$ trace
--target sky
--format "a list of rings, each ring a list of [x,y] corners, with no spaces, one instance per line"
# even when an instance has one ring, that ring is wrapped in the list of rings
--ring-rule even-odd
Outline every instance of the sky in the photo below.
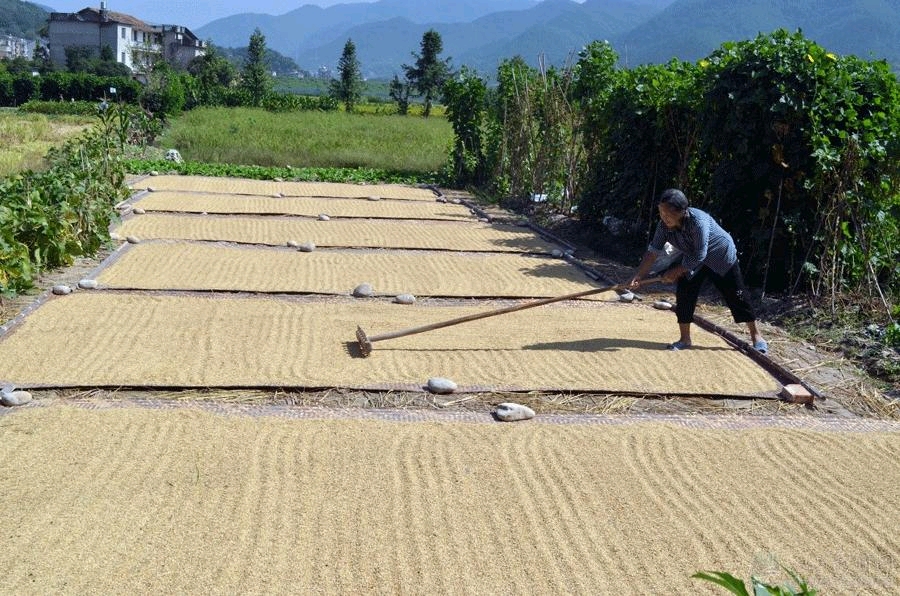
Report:
[[[325,7],[340,3],[362,2],[374,0],[106,0],[106,7],[111,11],[125,13],[151,24],[172,24],[185,26],[193,30],[205,25],[214,20],[236,14],[249,12],[276,15],[282,15],[306,4],[313,4]],[[31,0],[35,3],[51,9],[55,12],[76,12],[87,7],[99,8],[101,0]]]

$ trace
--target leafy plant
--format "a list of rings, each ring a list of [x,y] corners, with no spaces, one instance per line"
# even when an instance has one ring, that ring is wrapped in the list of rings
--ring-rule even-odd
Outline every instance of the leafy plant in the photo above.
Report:
[[[435,173],[415,173],[377,168],[361,168],[317,167],[300,168],[286,167],[269,167],[249,165],[196,162],[187,161],[179,163],[162,160],[145,160],[132,159],[122,161],[129,172],[136,174],[149,174],[153,172],[175,172],[184,175],[219,177],[235,177],[265,180],[282,179],[298,181],[336,182],[351,183],[381,183],[418,185],[439,184],[445,182]]]
[[[39,173],[28,171],[0,180],[0,193],[4,198],[0,211],[0,294],[14,293],[31,287],[35,275],[49,268],[70,264],[75,256],[94,254],[108,238],[108,230],[114,211],[113,206],[128,195],[124,168],[121,163],[114,130],[110,125],[115,118],[108,115],[106,121],[78,137],[50,150],[47,155],[50,169]]]
[[[446,106],[446,114],[453,127],[455,140],[451,155],[452,179],[456,185],[465,186],[469,184],[481,185],[484,181],[486,174],[486,157],[484,153],[484,103],[487,92],[487,83],[474,72],[464,67],[457,76],[447,81],[443,89],[443,100]]]
[[[755,577],[751,577],[750,584],[753,596],[815,596],[817,591],[809,587],[804,580],[793,571],[784,569],[795,583],[797,587],[773,585],[765,583]],[[711,572],[697,572],[691,577],[707,581],[721,586],[736,596],[751,596],[751,592],[747,588],[745,582],[726,572],[715,571]]]

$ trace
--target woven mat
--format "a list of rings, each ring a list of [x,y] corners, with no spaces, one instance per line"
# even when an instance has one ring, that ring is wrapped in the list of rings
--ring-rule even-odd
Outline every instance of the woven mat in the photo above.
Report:
[[[258,195],[274,195],[278,194],[286,196],[363,198],[372,197],[395,199],[434,201],[438,195],[430,189],[405,186],[380,184],[362,185],[337,183],[276,181],[233,178],[169,175],[147,177],[132,181],[131,188],[138,189],[171,190],[198,192]]]
[[[0,463],[3,496],[9,510],[0,519],[0,534],[9,555],[0,569],[0,585],[6,594],[616,594],[725,594],[724,589],[690,578],[699,570],[720,570],[777,584],[788,583],[781,564],[800,573],[822,594],[900,594],[900,497],[900,432],[843,433],[788,429],[714,430],[624,419],[604,426],[540,424],[540,418],[521,424],[278,419],[215,414],[185,407],[164,411],[135,408],[85,410],[62,405],[21,408],[0,418],[5,454]]]
[[[671,352],[664,349],[676,329],[670,313],[643,306],[582,301],[564,306],[544,306],[378,343],[369,358],[357,357],[356,327],[360,324],[369,336],[438,322],[497,308],[495,304],[476,307],[405,306],[374,299],[333,298],[320,300],[229,296],[225,297],[172,296],[92,291],[50,297],[33,316],[26,317],[0,340],[0,380],[20,387],[59,386],[231,387],[241,386],[326,387],[420,390],[429,378],[437,376],[454,380],[462,390],[525,390],[590,391],[749,396],[773,396],[781,386],[756,364],[716,336],[696,329],[694,350]]]
[[[180,239],[222,241],[283,246],[289,241],[310,242],[322,247],[356,247],[518,252],[551,253],[555,247],[537,237],[533,231],[522,227],[476,222],[468,223],[458,222],[361,219],[339,219],[328,221],[318,221],[292,217],[264,216],[244,216],[182,215],[150,213],[126,217],[116,231],[121,238],[133,236],[139,239]]]
[[[361,249],[334,249],[303,253],[296,249],[177,241],[149,241],[134,245],[125,245],[118,256],[96,278],[101,287],[120,289],[217,290],[261,292],[348,294],[361,283],[370,283],[378,295],[394,296],[407,293],[417,296],[479,297],[550,297],[585,291],[597,286],[581,270],[562,260],[547,256],[521,255],[506,253],[471,253]],[[603,299],[614,300],[619,297],[611,291]]]
[[[435,201],[384,200],[374,201],[363,198],[329,198],[284,196],[278,197],[224,194],[191,193],[180,191],[161,191],[144,194],[134,201],[134,207],[150,211],[160,211],[198,213],[216,213],[282,215],[299,215],[316,217],[322,214],[332,217],[363,217],[374,218],[460,220],[471,221],[475,218],[466,206]]]

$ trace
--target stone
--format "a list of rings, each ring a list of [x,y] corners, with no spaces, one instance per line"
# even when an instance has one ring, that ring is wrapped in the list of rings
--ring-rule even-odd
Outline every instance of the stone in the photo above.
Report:
[[[653,303],[653,307],[657,309],[664,310],[670,310],[674,307],[670,302],[663,300],[658,300]]]
[[[380,201],[382,197],[373,195],[371,196],[365,197],[370,201]]]
[[[81,289],[96,289],[98,286],[98,282],[93,279],[83,279],[78,282],[78,287]]]
[[[495,414],[499,420],[509,422],[533,419],[536,413],[529,407],[519,404],[508,402],[499,404],[495,410]]]
[[[64,285],[60,284],[61,285],[54,285],[51,290],[52,294],[57,295],[67,295],[72,293],[72,289],[68,285]]]
[[[300,243],[294,240],[288,240],[286,243],[287,246],[293,248],[299,248]]]
[[[372,297],[374,294],[374,290],[371,284],[367,283],[363,283],[354,288],[352,293],[354,297]]]
[[[626,302],[633,302],[635,298],[635,294],[629,291],[627,291],[619,295],[619,301]]]
[[[277,193],[273,193],[272,197],[275,198],[283,198],[284,196],[284,194],[279,192]]]
[[[159,172],[155,170],[151,170],[149,173],[150,176],[158,176],[159,174]],[[153,189],[149,188],[147,190],[152,192],[152,190]]]
[[[314,252],[316,249],[316,245],[310,241],[305,241],[307,242],[300,243],[297,248],[301,252]]]
[[[455,392],[457,389],[457,384],[450,379],[439,377],[433,377],[428,379],[426,387],[431,393],[440,394],[449,394]]]
[[[0,404],[7,407],[14,407],[24,405],[32,401],[32,396],[28,391],[14,390],[5,390],[0,393]]]
[[[183,163],[183,159],[180,153],[177,149],[170,149],[166,152],[164,160],[169,161],[176,163]]]
[[[117,241],[122,239],[120,234],[113,232],[114,233],[110,233],[110,239],[113,240]]]
[[[457,198],[453,198],[450,202],[453,204],[458,205],[462,203],[461,199]]]
[[[564,254],[562,250],[558,249],[554,249],[551,251],[551,255],[555,258],[559,258],[563,257]]]
[[[442,203],[446,203],[448,202],[446,198],[442,196],[436,199],[437,202]]]
[[[321,221],[330,221],[330,217],[326,214],[319,214],[318,216],[318,220]]]
[[[416,300],[416,296],[409,294],[401,294],[394,297],[394,302],[399,304],[410,305],[415,304]]]
[[[130,244],[136,244],[140,243],[140,239],[134,236],[130,235],[126,237],[126,241]]]
[[[276,177],[272,179],[274,180],[272,181],[277,182],[284,182],[284,179],[281,177]]]
[[[137,208],[133,208],[132,212],[135,214],[141,215],[146,213],[146,212],[143,208],[139,208],[135,207]]]
[[[814,402],[813,395],[803,386],[799,384],[788,384],[782,388],[781,396],[784,400],[792,403],[811,404]]]

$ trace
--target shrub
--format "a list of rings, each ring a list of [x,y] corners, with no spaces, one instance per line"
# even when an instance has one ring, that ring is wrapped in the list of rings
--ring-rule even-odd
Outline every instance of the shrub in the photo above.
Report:
[[[35,275],[48,268],[70,264],[75,256],[94,254],[108,238],[108,230],[116,203],[126,198],[129,192],[125,183],[125,171],[117,152],[112,130],[99,126],[48,153],[49,170],[39,173],[28,171],[0,181],[0,193],[4,198],[0,211],[0,293],[7,294],[31,288]]]

